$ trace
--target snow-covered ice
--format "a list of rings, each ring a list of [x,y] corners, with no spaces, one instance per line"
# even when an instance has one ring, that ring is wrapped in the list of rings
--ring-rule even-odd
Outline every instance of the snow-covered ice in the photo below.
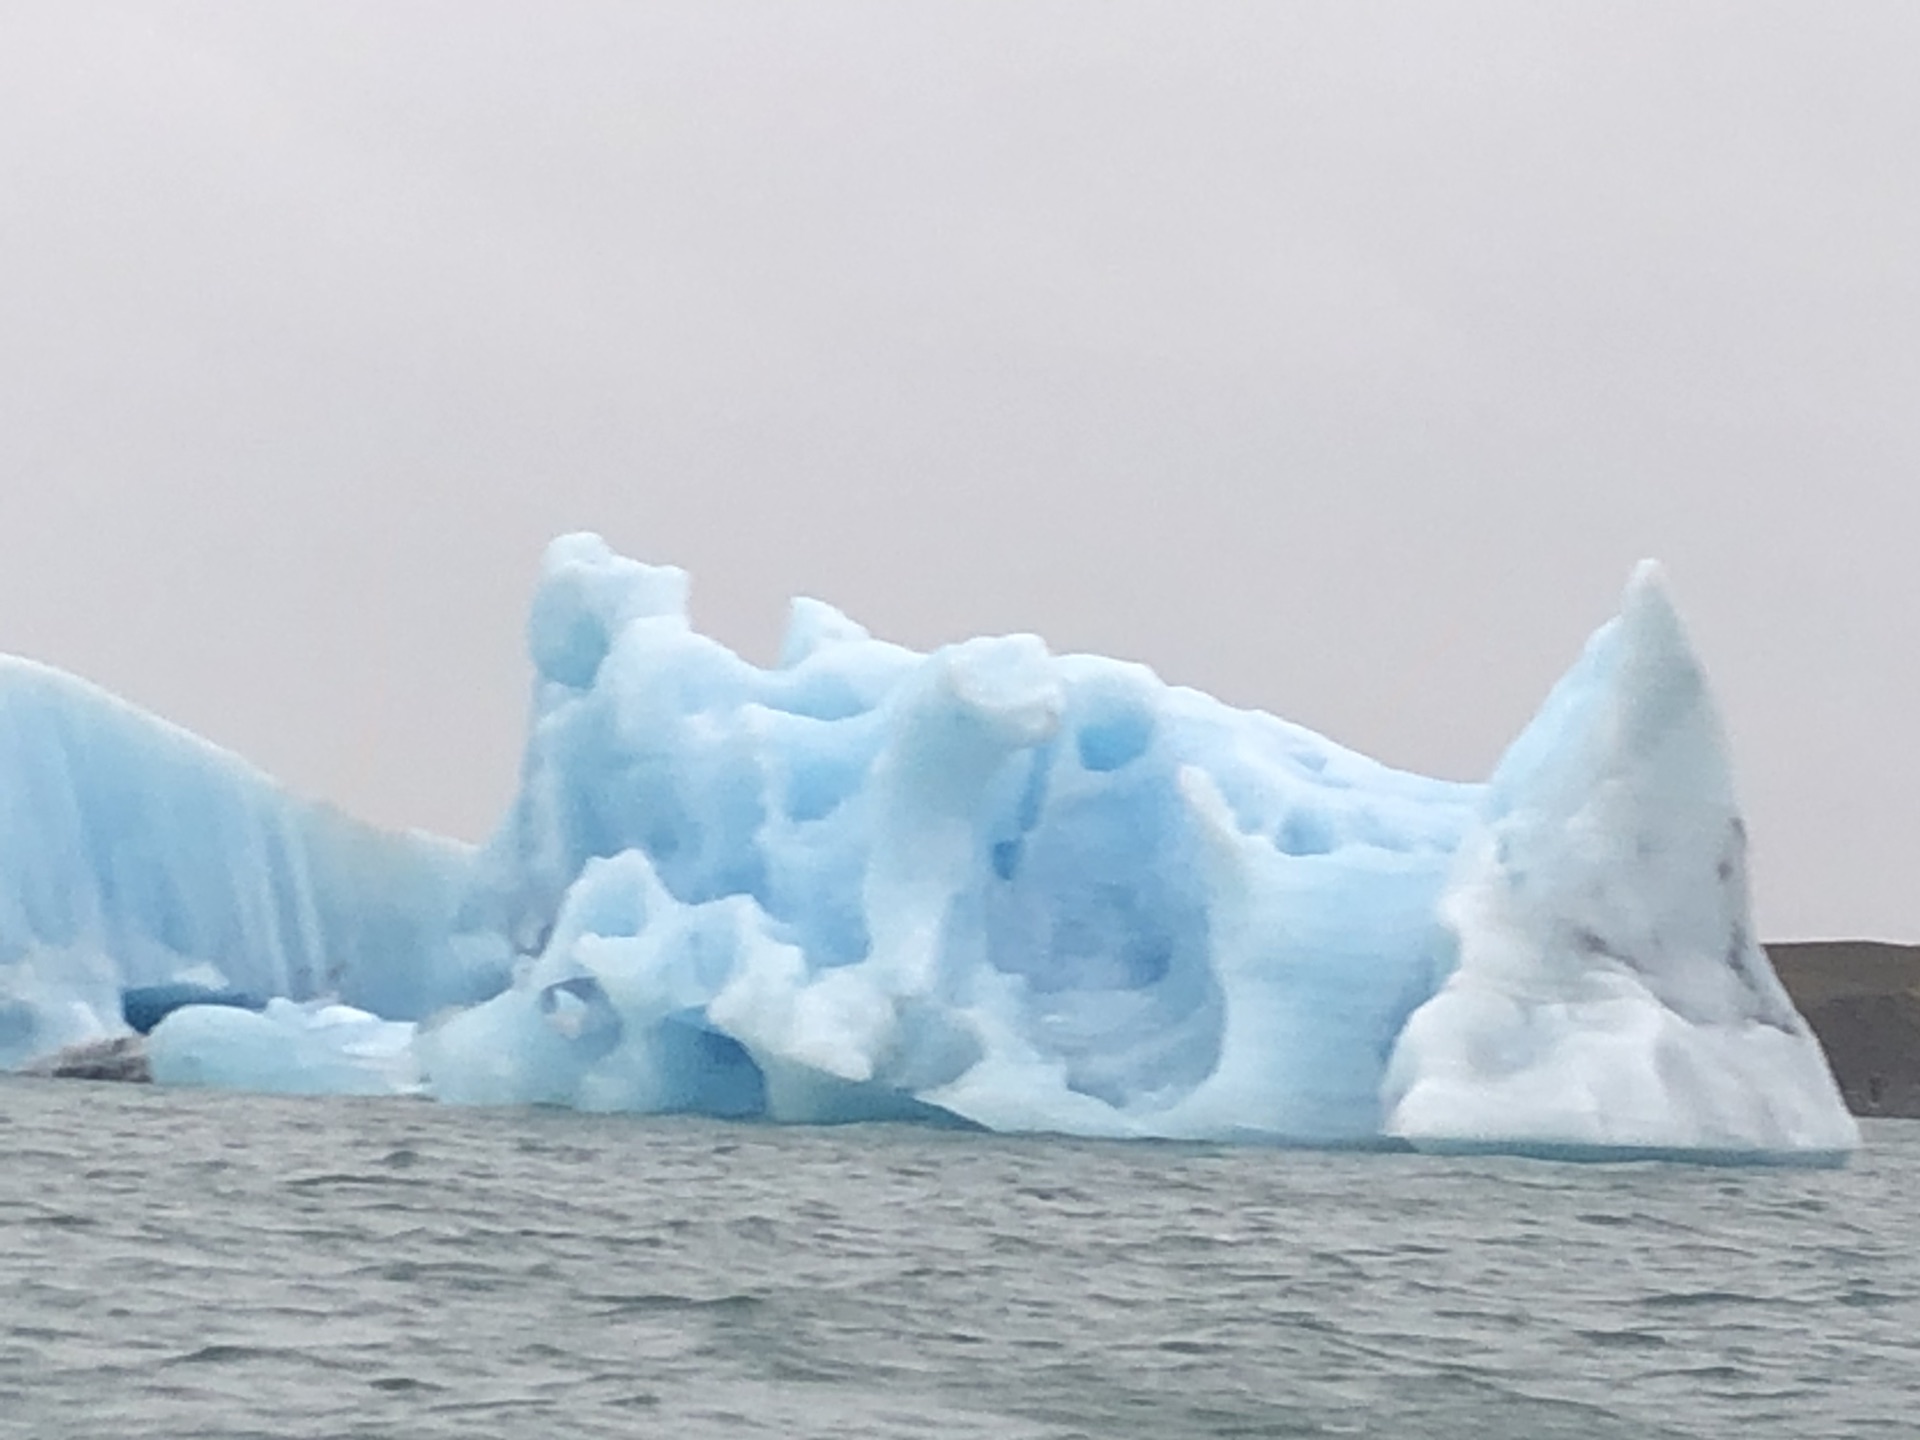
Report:
[[[0,671],[0,1063],[116,1030],[122,989],[181,981],[280,998],[263,1013],[190,1005],[161,1019],[151,1040],[155,1079],[282,1089],[427,1090],[444,1100],[818,1121],[905,1118],[1010,1130],[1318,1143],[1833,1158],[1858,1142],[1818,1046],[1756,946],[1726,749],[1701,671],[1653,569],[1637,572],[1624,604],[1483,787],[1392,771],[1294,725],[1164,684],[1140,665],[1049,652],[1034,636],[975,639],[923,655],[877,640],[825,604],[797,600],[779,664],[759,669],[689,626],[683,573],[619,558],[591,535],[550,546],[528,629],[536,683],[520,790],[500,830],[477,852],[426,836],[389,836],[290,797],[237,760],[66,677],[16,661]]]

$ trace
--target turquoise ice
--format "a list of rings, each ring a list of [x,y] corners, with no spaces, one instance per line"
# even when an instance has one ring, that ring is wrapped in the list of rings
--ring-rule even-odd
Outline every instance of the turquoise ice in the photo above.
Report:
[[[551,545],[528,627],[535,691],[519,792],[499,831],[476,852],[427,836],[390,836],[289,797],[237,760],[70,679],[16,662],[0,686],[0,1061],[117,1029],[120,990],[182,980],[323,1005],[177,1010],[153,1032],[156,1076],[262,1088],[424,1089],[443,1100],[832,1122],[886,1118],[1092,1135],[1831,1159],[1858,1142],[1817,1043],[1780,988],[1752,933],[1741,827],[1721,731],[1698,663],[1651,566],[1485,786],[1438,781],[1389,769],[1275,717],[1235,710],[1130,663],[1053,653],[1031,635],[971,640],[923,655],[875,639],[827,605],[797,600],[779,664],[760,669],[689,626],[683,573],[619,558],[593,536]]]

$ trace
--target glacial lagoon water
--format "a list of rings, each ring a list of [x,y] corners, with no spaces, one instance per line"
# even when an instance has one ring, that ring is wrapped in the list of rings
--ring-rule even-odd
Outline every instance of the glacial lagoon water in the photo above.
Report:
[[[1864,1437],[1920,1434],[1920,1123],[1872,1122],[1862,1154],[1843,1171],[1748,1170],[1651,1163],[1600,1165],[1022,1138],[888,1126],[812,1128],[442,1107],[400,1100],[292,1099],[0,1078],[0,1437],[312,1436],[1039,1437],[1356,1436],[1541,1440],[1545,1437]]]

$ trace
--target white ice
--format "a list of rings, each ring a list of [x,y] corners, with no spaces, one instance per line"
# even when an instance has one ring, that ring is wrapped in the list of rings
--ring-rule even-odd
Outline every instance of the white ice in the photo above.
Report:
[[[1748,835],[1735,802],[1725,740],[1701,670],[1653,566],[1642,566],[1629,586],[1621,616],[1601,630],[1493,775],[1480,821],[1464,840],[1440,909],[1456,958],[1445,985],[1409,1019],[1386,1080],[1387,1131],[1424,1148],[1692,1151],[1788,1154],[1842,1153],[1858,1143],[1857,1127],[1836,1097],[1823,1052],[1779,983],[1753,932],[1746,861]]]
[[[0,679],[0,1024],[37,1049],[104,1029],[117,987],[184,977],[303,1000],[332,996],[391,1020],[424,1022],[406,1057],[441,1100],[827,1121],[888,1118],[1096,1135],[1829,1158],[1856,1142],[1822,1055],[1755,945],[1726,751],[1700,672],[1654,574],[1636,576],[1622,618],[1603,630],[1486,787],[1397,773],[1274,717],[1234,710],[1121,661],[1052,654],[1032,636],[973,640],[923,655],[878,641],[826,605],[797,601],[780,664],[758,669],[690,628],[683,573],[621,559],[590,535],[552,545],[528,629],[536,687],[520,792],[499,832],[476,855],[423,837],[385,837],[291,800],[240,763],[65,678],[16,666]],[[286,1089],[263,1028],[290,1017],[194,1007],[155,1031],[157,1076]],[[406,1088],[414,1075],[347,1058],[338,1088]],[[96,775],[73,763],[77,734],[101,735],[113,762]],[[340,1032],[288,1062],[311,1088]],[[54,895],[89,897],[68,916]]]

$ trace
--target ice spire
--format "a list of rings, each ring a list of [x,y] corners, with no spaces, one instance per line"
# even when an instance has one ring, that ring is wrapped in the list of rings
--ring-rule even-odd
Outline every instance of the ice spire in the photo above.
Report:
[[[1388,1132],[1429,1148],[1709,1150],[1743,1154],[1846,1152],[1859,1142],[1816,1039],[1791,1004],[1754,937],[1746,865],[1746,832],[1734,796],[1725,737],[1702,670],[1668,595],[1660,568],[1648,561],[1634,571],[1618,618],[1603,628],[1493,774],[1478,825],[1464,838],[1439,912],[1458,959],[1443,988],[1412,1016],[1397,1045],[1382,1092]]]

